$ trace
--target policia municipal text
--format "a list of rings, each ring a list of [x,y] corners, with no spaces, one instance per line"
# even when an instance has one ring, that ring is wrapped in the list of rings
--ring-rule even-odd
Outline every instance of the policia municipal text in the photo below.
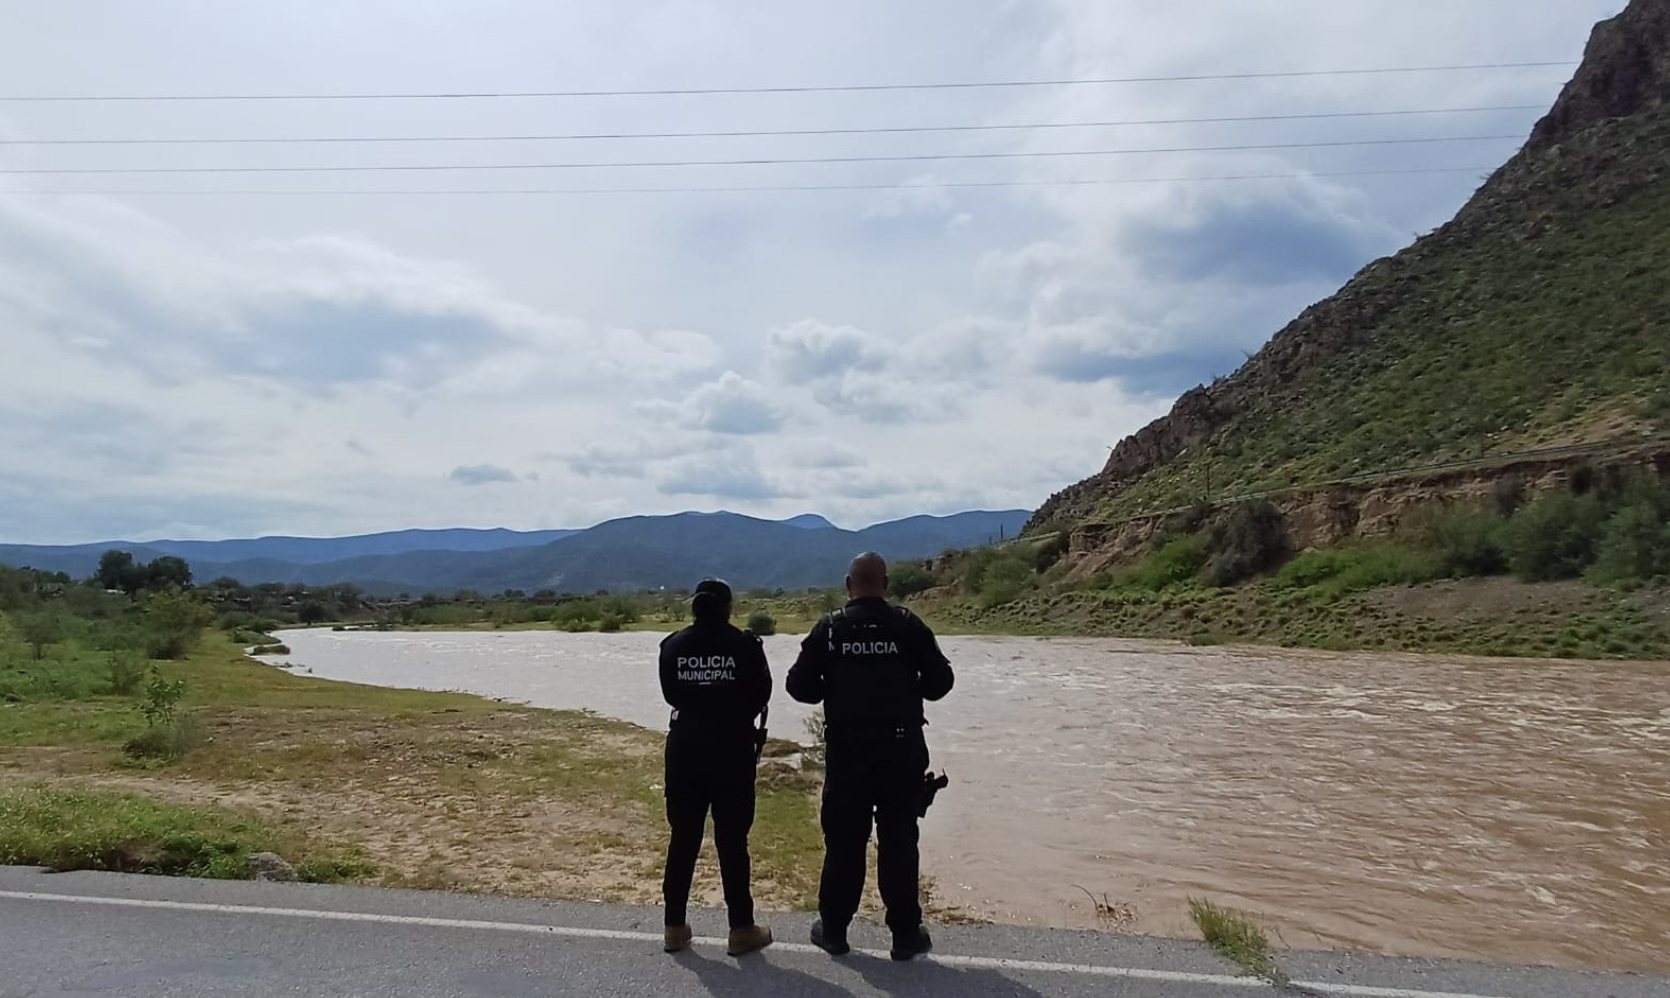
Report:
[[[769,929],[754,923],[748,836],[755,817],[755,776],[764,733],[752,721],[765,713],[773,684],[760,639],[731,625],[732,592],[726,583],[712,578],[698,584],[692,603],[694,624],[667,637],[660,646],[659,671],[662,692],[673,710],[665,754],[665,797],[671,834],[663,885],[665,908],[664,950],[675,953],[687,947],[693,938],[685,912],[710,808],[729,922],[728,952],[734,956],[759,950],[773,941]]]

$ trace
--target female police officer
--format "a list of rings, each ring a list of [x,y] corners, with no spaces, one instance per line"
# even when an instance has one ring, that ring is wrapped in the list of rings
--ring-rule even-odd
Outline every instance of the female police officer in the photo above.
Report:
[[[664,879],[665,919],[664,951],[676,952],[688,946],[693,935],[685,917],[689,893],[709,808],[714,820],[714,833],[730,926],[728,953],[734,956],[759,950],[773,941],[769,929],[754,923],[748,838],[755,814],[756,739],[753,719],[767,707],[773,683],[760,639],[731,625],[732,592],[724,581],[709,578],[698,585],[692,600],[694,623],[662,640],[658,669],[664,697],[673,709],[665,756],[665,792],[671,835]]]

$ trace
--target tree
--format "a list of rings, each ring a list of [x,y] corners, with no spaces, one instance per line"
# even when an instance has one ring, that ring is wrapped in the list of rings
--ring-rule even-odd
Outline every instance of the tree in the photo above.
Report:
[[[327,618],[327,612],[324,606],[318,600],[309,600],[302,603],[298,610],[298,620],[305,625],[312,625],[324,622]]]
[[[45,647],[62,641],[65,635],[64,621],[61,614],[55,610],[38,610],[33,612],[14,615],[14,624],[23,640],[32,648],[35,660],[42,660]]]
[[[0,565],[0,610],[14,610],[22,607],[32,598],[34,591],[34,582],[30,572],[22,569],[15,569]]]
[[[181,558],[173,556],[163,556],[149,562],[143,569],[143,587],[155,590],[170,588],[185,588],[191,585],[192,573],[187,562]]]
[[[213,610],[190,593],[177,589],[170,589],[152,593],[145,606],[145,620],[151,636],[151,656],[160,659],[175,659],[183,657],[197,644],[203,629],[214,620]]]
[[[119,590],[131,596],[144,586],[145,578],[144,569],[135,564],[132,552],[113,549],[102,553],[94,578],[107,590]]]

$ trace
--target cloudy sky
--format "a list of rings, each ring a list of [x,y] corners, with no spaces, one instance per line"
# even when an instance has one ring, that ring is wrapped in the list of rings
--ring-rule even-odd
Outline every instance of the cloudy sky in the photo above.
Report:
[[[417,526],[579,527],[624,514],[724,508],[773,517],[815,510],[848,527],[915,513],[1036,506],[1053,491],[1096,471],[1117,439],[1166,410],[1176,393],[1230,371],[1303,307],[1451,215],[1551,102],[1573,67],[1251,78],[1247,74],[1577,60],[1593,21],[1617,13],[1623,0],[1261,0],[932,0],[396,3],[0,0],[0,97],[417,94],[740,89],[1241,75],[1238,79],[1033,86],[639,95],[326,100],[0,101],[0,542],[357,533]],[[71,140],[376,138],[438,141],[66,144]],[[455,141],[463,137],[669,134],[699,136]],[[900,129],[1124,122],[1083,127],[894,131]]]

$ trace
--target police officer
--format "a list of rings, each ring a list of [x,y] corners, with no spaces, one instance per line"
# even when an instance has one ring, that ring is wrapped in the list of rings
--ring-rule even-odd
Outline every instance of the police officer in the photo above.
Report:
[[[918,818],[926,806],[924,782],[928,767],[923,701],[943,698],[953,687],[953,673],[930,628],[906,608],[889,605],[885,598],[889,583],[885,560],[875,553],[864,553],[852,560],[846,580],[849,602],[822,619],[807,636],[784,684],[795,701],[825,704],[826,774],[821,813],[826,852],[819,892],[819,918],[811,929],[812,942],[835,956],[850,952],[846,931],[858,908],[865,880],[867,847],[873,817],[878,843],[878,883],[892,936],[891,957],[905,961],[932,949],[919,904]]]
[[[773,940],[769,929],[754,923],[748,836],[755,817],[756,735],[753,719],[767,707],[773,683],[760,639],[731,625],[732,591],[724,581],[708,578],[697,586],[692,602],[694,623],[662,640],[658,670],[664,697],[673,709],[665,756],[665,796],[671,835],[663,886],[665,909],[664,951],[677,952],[688,946],[692,937],[686,914],[693,875],[710,807],[729,923],[728,954],[738,956],[764,948]]]

